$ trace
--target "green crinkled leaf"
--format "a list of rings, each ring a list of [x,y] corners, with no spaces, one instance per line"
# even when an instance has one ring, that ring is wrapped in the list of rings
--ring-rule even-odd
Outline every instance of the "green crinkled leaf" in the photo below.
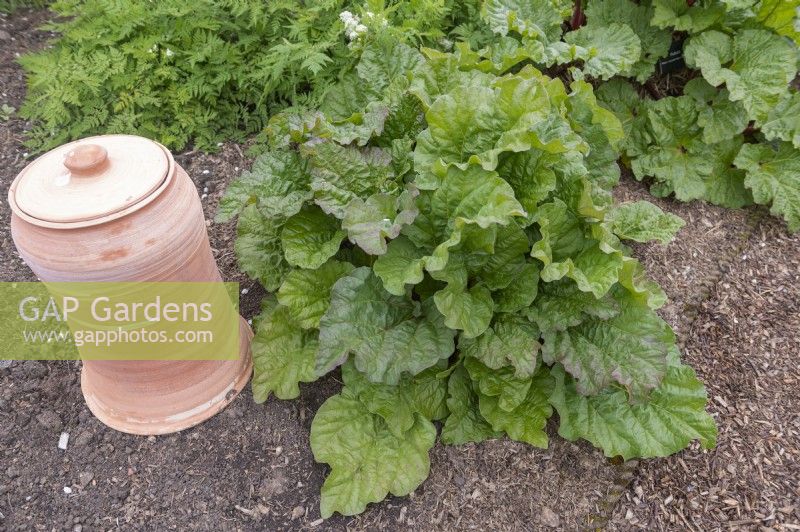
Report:
[[[302,210],[287,220],[281,232],[281,242],[286,260],[289,264],[308,269],[316,269],[337,253],[346,233],[338,228],[338,221],[330,217],[316,207],[310,207]]]
[[[487,0],[483,5],[483,15],[493,32],[505,35],[512,31],[528,38],[539,40],[546,43],[558,40],[561,33],[561,24],[569,15],[569,11],[565,10],[566,4],[561,4],[548,0]]]
[[[618,147],[623,140],[625,135],[622,125],[614,114],[598,104],[591,87],[588,83],[581,81],[574,81],[571,85],[572,91],[567,102],[571,121],[574,129],[580,133],[590,146],[590,150],[584,161],[590,176],[592,180],[606,187],[616,185],[620,174],[617,162],[619,155]]]
[[[513,367],[507,366],[495,370],[491,369],[475,358],[467,357],[464,361],[464,366],[467,370],[472,380],[476,383],[478,394],[497,398],[499,407],[506,411],[511,412],[521,404],[525,399],[531,386],[531,378],[519,378],[515,376],[516,372]]]
[[[310,180],[306,161],[299,158],[296,152],[287,150],[268,152],[257,158],[253,164],[252,171],[244,172],[228,186],[220,202],[216,217],[216,222],[227,222],[241,212],[247,205],[256,204],[263,215],[272,218],[284,218],[296,214],[307,200],[311,199]]]
[[[317,328],[321,317],[328,309],[330,302],[330,292],[333,286],[338,279],[348,274],[355,268],[349,263],[330,260],[315,270],[293,270],[285,278],[283,283],[277,293],[278,301],[287,308],[292,318],[304,329]]]
[[[681,218],[673,214],[664,212],[658,207],[647,201],[636,201],[638,202],[625,203],[618,206],[610,212],[608,218],[615,234],[621,238],[641,242],[656,240],[663,244],[667,244],[673,240],[676,234],[685,224]]]
[[[344,361],[349,353],[353,354],[356,367],[372,381],[396,385],[404,371],[414,375],[436,364],[439,360],[448,358],[454,350],[454,332],[445,326],[444,319],[433,306],[433,302],[429,300],[421,305],[405,297],[394,296],[384,290],[382,283],[367,266],[353,270],[349,275],[338,280],[331,291],[331,303],[327,311],[320,320],[319,350],[316,367],[319,375],[323,374]]]
[[[653,74],[655,63],[661,58],[667,55],[671,42],[671,35],[669,31],[655,27],[650,24],[654,11],[654,7],[645,3],[636,3],[629,0],[591,0],[586,7],[585,12],[588,26],[597,27],[609,26],[615,23],[624,24],[630,27],[639,39],[641,48],[639,60],[628,69],[629,74],[639,81],[644,81]]]
[[[497,78],[492,86],[482,85],[456,86],[451,92],[439,96],[431,105],[426,114],[428,126],[418,137],[415,152],[415,168],[422,173],[424,181],[416,180],[419,188],[436,188],[429,175],[437,163],[456,164],[464,168],[469,164],[478,164],[487,170],[494,170],[498,163],[498,155],[504,152],[520,152],[535,148],[552,153],[562,153],[574,149],[586,151],[585,143],[571,128],[559,109],[554,108],[548,91],[564,87],[558,82],[552,82],[548,85],[540,73],[529,67],[515,75]]]
[[[760,121],[767,117],[770,109],[776,105],[797,72],[797,48],[784,38],[765,30],[742,30],[731,37],[718,31],[708,31],[691,38],[684,47],[687,64],[700,69],[705,79],[714,86],[725,84],[731,101],[741,101],[750,119]]]
[[[645,129],[647,117],[643,109],[645,102],[637,93],[631,84],[621,79],[615,78],[601,85],[595,92],[598,102],[606,108],[613,112],[623,126],[624,138],[619,147],[630,156],[641,154],[645,150],[650,141],[646,136]]]
[[[281,222],[264,217],[253,203],[242,209],[237,225],[237,237],[234,247],[239,266],[243,271],[256,280],[269,291],[277,290],[290,267],[284,259],[280,240]]]
[[[635,32],[627,25],[614,22],[608,25],[588,25],[565,35],[564,41],[568,46],[559,51],[557,59],[559,63],[566,63],[578,60],[583,61],[583,73],[606,81],[617,74],[627,75],[640,59],[641,55],[641,42]]]
[[[327,91],[320,105],[320,110],[328,120],[334,123],[338,123],[349,120],[363,112],[369,103],[379,101],[382,95],[373,89],[372,86],[363,80],[355,72],[351,72],[346,75],[333,87]]]
[[[686,0],[653,0],[654,13],[651,22],[653,26],[664,29],[669,29],[673,27],[677,31],[686,31],[690,33],[697,33],[713,25],[725,15],[725,6],[715,0],[699,0],[690,5]]]
[[[344,217],[345,210],[352,200],[365,197],[378,192],[392,193],[398,191],[400,187],[395,183],[391,165],[392,159],[390,154],[381,148],[358,148],[351,146],[342,146],[334,142],[322,141],[303,145],[302,150],[310,159],[312,167],[312,180],[311,187],[314,192],[315,202],[327,213],[335,216],[340,219]]]
[[[344,120],[324,124],[324,128],[330,138],[343,145],[354,144],[358,146],[365,146],[371,138],[382,134],[391,110],[388,105],[382,101],[372,101],[367,103],[363,110],[356,113]],[[337,90],[332,88],[331,93]]]
[[[368,85],[370,91],[380,94],[392,96],[408,85],[407,75],[418,68],[423,58],[417,50],[392,38],[379,38],[369,43],[365,48],[356,69],[358,75],[364,84]]]
[[[419,415],[415,416],[414,425],[399,437],[390,431],[385,421],[379,416],[370,412],[346,387],[341,393],[330,398],[321,406],[312,423],[310,442],[316,461],[330,464],[331,470],[322,487],[320,510],[324,519],[336,512],[346,515],[354,515],[364,511],[368,503],[379,502],[390,493],[396,496],[406,496],[428,477],[430,462],[428,453],[435,443],[436,430],[433,424]]]
[[[726,7],[728,11],[751,8],[758,0],[720,0]]]
[[[403,226],[411,224],[419,212],[413,200],[419,192],[412,188],[403,191],[399,196],[381,193],[373,194],[365,200],[358,198],[353,199],[345,209],[342,227],[346,231],[351,242],[358,245],[366,252],[372,255],[383,255],[387,249],[386,239],[393,239],[398,236]]]
[[[377,258],[373,266],[375,274],[383,281],[383,285],[387,292],[399,296],[405,294],[406,284],[414,285],[420,283],[423,279],[424,257],[426,252],[419,248],[408,238],[402,235],[388,243],[387,252]]]
[[[482,285],[478,285],[468,288],[454,284],[450,284],[444,289],[437,292],[434,296],[436,307],[444,317],[444,323],[451,329],[462,330],[465,338],[473,338],[483,333],[488,327],[494,311],[494,304],[489,289]]]
[[[500,407],[499,397],[479,394],[479,406],[481,414],[491,425],[494,430],[505,432],[511,439],[524,442],[539,448],[548,448],[548,437],[544,428],[553,411],[549,401],[554,387],[554,383],[549,370],[543,370],[533,377],[530,387],[524,400],[511,411],[507,411]]]
[[[540,335],[538,327],[533,323],[517,315],[505,315],[501,314],[494,321],[491,327],[478,337],[474,338],[460,337],[458,345],[459,349],[462,354],[479,360],[488,367],[492,369],[499,369],[507,365],[514,366],[516,378],[530,378],[538,368],[539,360],[538,354],[540,347],[539,339]]]
[[[516,280],[506,288],[493,292],[492,297],[495,303],[495,312],[511,313],[518,312],[530,306],[537,296],[540,276],[540,271],[538,266],[532,262],[528,262],[519,272]]]
[[[456,87],[475,84],[480,85],[486,84],[491,78],[484,73],[475,71],[464,72],[460,67],[459,59],[454,55],[427,48],[420,49],[428,59],[418,67],[414,73],[409,91],[420,100],[426,111],[436,98],[442,95],[453,91]]]
[[[619,306],[615,299],[608,295],[599,299],[590,293],[581,291],[574,282],[566,280],[543,284],[539,294],[527,312],[528,318],[536,322],[542,332],[557,331],[562,331],[579,324],[591,317],[599,319],[609,319],[619,314]]]
[[[412,377],[404,376],[397,385],[390,385],[370,382],[362,373],[357,370],[352,362],[348,361],[342,368],[342,375],[346,387],[354,393],[369,411],[382,417],[393,434],[400,437],[415,424],[415,414],[420,414],[424,418],[431,421],[445,418],[449,414],[446,403],[447,387],[447,377],[440,374],[447,365],[443,362]]]
[[[737,167],[746,171],[745,185],[752,190],[754,200],[760,204],[771,204],[770,212],[785,219],[791,231],[800,231],[800,152],[789,143],[781,142],[776,150],[765,144],[747,144],[742,147],[734,162]]]
[[[669,367],[659,387],[652,392],[648,401],[641,404],[631,404],[624,389],[617,387],[610,388],[595,396],[587,397],[578,393],[574,381],[557,365],[552,371],[556,383],[550,401],[560,415],[559,435],[573,441],[582,438],[601,448],[607,457],[622,456],[625,460],[635,457],[644,458],[666,456],[685,448],[691,441],[697,439],[705,449],[716,446],[717,430],[713,419],[705,412],[706,394],[704,387],[690,367],[677,364]]]
[[[742,185],[743,174],[732,169],[732,162],[743,140],[738,137],[712,144],[706,144],[699,124],[699,113],[697,103],[691,96],[669,97],[648,104],[646,133],[652,141],[641,154],[631,159],[632,170],[638,179],[653,175],[658,182],[653,191],[656,195],[663,196],[673,193],[681,201],[704,199],[729,207],[740,207],[749,203],[749,198]]]
[[[791,94],[787,93],[776,106],[770,112],[766,120],[762,123],[761,130],[768,140],[773,140],[777,139],[789,142],[791,142],[796,149],[800,149],[800,93],[796,92]]]
[[[476,270],[476,275],[481,278],[490,290],[499,290],[507,287],[518,279],[526,265],[525,257],[530,249],[530,245],[527,235],[514,221],[498,228],[493,252],[486,258]]]
[[[643,400],[650,391],[658,386],[666,371],[668,350],[674,346],[674,335],[669,327],[653,310],[627,295],[627,291],[621,289],[616,291],[620,310],[617,315],[608,319],[589,318],[563,331],[544,331],[543,357],[547,363],[560,362],[576,380],[576,387],[583,395],[595,395],[616,381],[628,390],[633,400]]]
[[[533,149],[524,152],[503,154],[500,158],[497,169],[498,175],[512,187],[514,195],[526,212],[531,213],[535,212],[537,205],[547,198],[549,194],[556,188],[556,174],[553,167],[557,165],[561,156]]]
[[[447,404],[450,414],[443,425],[441,437],[442,442],[449,445],[458,445],[469,442],[479,442],[489,439],[499,437],[500,434],[494,431],[491,426],[481,415],[479,410],[478,397],[473,388],[472,380],[463,365],[457,365],[448,378],[448,389]]]
[[[761,0],[758,6],[758,10],[756,14],[756,20],[766,27],[771,29],[780,35],[788,37],[794,40],[794,42],[800,45],[800,31],[798,31],[797,18],[797,11],[800,6],[800,0]]]
[[[314,369],[317,347],[316,331],[304,331],[297,322],[293,320],[287,307],[279,306],[267,315],[257,320],[258,326],[252,345],[254,373],[252,381],[252,389],[255,402],[264,403],[272,392],[280,399],[293,399],[299,396],[299,382],[314,382],[317,378]]]
[[[730,101],[727,89],[717,90],[701,78],[695,78],[687,83],[684,88],[684,94],[692,96],[698,103],[698,125],[703,128],[703,140],[709,144],[716,143],[731,139],[742,133],[747,126],[749,121],[747,112],[741,101]]]
[[[597,297],[604,295],[618,279],[622,263],[621,253],[614,250],[608,253],[600,247],[600,243],[583,235],[581,221],[567,206],[563,201],[557,199],[553,202],[541,205],[535,219],[539,225],[542,239],[533,244],[531,255],[543,263],[541,274],[543,281],[550,282],[566,277],[573,279],[582,291],[591,292]]]
[[[506,225],[515,217],[525,216],[525,211],[516,199],[512,187],[498,176],[496,172],[487,171],[478,166],[470,165],[464,170],[454,166],[449,167],[443,176],[440,186],[431,196],[430,215],[436,224],[447,229],[457,228],[464,224],[476,224],[482,228],[486,228],[494,224]]]
[[[643,304],[654,310],[661,308],[667,301],[666,295],[657,283],[648,278],[641,263],[637,259],[630,257],[624,257],[622,270],[620,274],[620,285],[627,289],[631,297]]]

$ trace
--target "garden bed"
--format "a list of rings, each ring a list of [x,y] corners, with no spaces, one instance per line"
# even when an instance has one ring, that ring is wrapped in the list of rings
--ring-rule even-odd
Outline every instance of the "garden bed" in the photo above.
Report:
[[[797,357],[800,347],[800,236],[789,237],[784,224],[756,209],[728,210],[694,202],[687,204],[652,199],[643,186],[626,177],[615,192],[620,199],[649,199],[688,222],[672,245],[637,245],[636,254],[671,299],[659,313],[674,327],[683,344],[684,356],[708,387],[711,411],[720,429],[717,449],[703,452],[696,446],[669,458],[622,464],[611,462],[589,445],[565,442],[550,426],[551,448],[545,451],[504,439],[448,448],[437,444],[431,455],[431,475],[412,496],[372,505],[358,518],[319,520],[319,492],[327,467],[314,462],[307,440],[312,417],[321,403],[341,387],[336,375],[303,387],[299,401],[254,404],[248,390],[220,415],[198,427],[179,434],[155,438],[136,438],[107,429],[90,415],[79,392],[79,363],[18,362],[0,372],[0,529],[211,529],[366,529],[408,527],[415,529],[529,529],[550,526],[573,530],[582,527],[712,530],[716,528],[800,527],[800,416],[800,384]],[[26,86],[14,56],[42,45],[47,35],[34,29],[47,18],[43,12],[22,12],[0,20],[10,39],[0,41],[0,103],[20,107]],[[175,155],[195,181],[208,219],[212,221],[222,190],[249,162],[242,146],[227,143],[214,155],[189,152]],[[250,291],[242,296],[243,311],[248,318],[256,314],[263,291],[238,271],[233,251],[234,227],[210,223],[211,244],[226,280],[238,281]],[[26,163],[21,142],[25,123],[14,117],[0,123],[0,197],[5,198],[10,181]],[[1,281],[34,279],[16,254],[8,230],[9,210],[4,200],[0,206]],[[61,431],[71,434],[66,452],[56,448]]]

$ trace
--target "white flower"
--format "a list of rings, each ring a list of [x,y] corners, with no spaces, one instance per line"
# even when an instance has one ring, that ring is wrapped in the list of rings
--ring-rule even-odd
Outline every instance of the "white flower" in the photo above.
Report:
[[[174,52],[171,49],[167,48],[165,53],[166,57],[168,57],[169,58],[174,56]]]
[[[362,34],[367,32],[367,28],[366,26],[362,24],[358,24],[355,28],[355,32]]]
[[[351,12],[347,11],[344,11],[340,13],[339,17],[342,22],[346,24],[351,20],[353,19],[353,16]]]

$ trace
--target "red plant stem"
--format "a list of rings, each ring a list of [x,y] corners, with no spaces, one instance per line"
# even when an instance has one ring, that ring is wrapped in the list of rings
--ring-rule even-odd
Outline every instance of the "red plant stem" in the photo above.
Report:
[[[574,10],[572,16],[570,20],[570,26],[572,30],[575,30],[582,26],[586,23],[586,19],[582,9],[582,0],[575,0]]]

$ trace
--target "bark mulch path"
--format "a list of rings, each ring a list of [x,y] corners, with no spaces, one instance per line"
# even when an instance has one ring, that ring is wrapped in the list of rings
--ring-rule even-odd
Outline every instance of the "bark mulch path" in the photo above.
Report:
[[[24,362],[0,369],[0,530],[143,530],[413,529],[424,530],[477,529],[519,530],[604,528],[677,530],[754,529],[800,529],[798,391],[800,237],[789,237],[784,226],[757,209],[731,211],[697,203],[687,204],[653,199],[640,184],[626,177],[615,193],[620,201],[647,198],[688,221],[677,240],[669,246],[639,245],[634,250],[671,299],[661,312],[683,340],[685,357],[708,385],[712,411],[721,427],[717,450],[700,452],[695,446],[670,458],[617,465],[587,444],[565,442],[550,427],[551,447],[544,451],[506,440],[456,447],[434,447],[430,478],[411,496],[373,504],[362,516],[319,521],[318,492],[327,470],[311,456],[307,437],[314,412],[340,385],[335,376],[305,387],[299,400],[255,405],[248,390],[225,411],[203,425],[176,435],[154,438],[132,437],[107,429],[91,416],[80,397],[79,363]],[[0,42],[0,103],[20,107],[26,86],[14,55],[43,46],[47,35],[34,29],[47,19],[47,12],[26,12],[0,19],[0,27],[14,39]],[[185,153],[175,156],[193,178],[210,221],[225,185],[250,163],[238,145],[225,144],[217,154]],[[232,249],[235,227],[209,223],[210,241],[225,278],[250,289],[241,302],[247,318],[257,313],[263,291],[238,271]],[[14,116],[0,123],[0,197],[25,162],[22,143],[26,123]],[[7,204],[0,201],[0,282],[34,278],[17,256],[9,233]],[[71,434],[67,452],[56,449],[61,431]]]

